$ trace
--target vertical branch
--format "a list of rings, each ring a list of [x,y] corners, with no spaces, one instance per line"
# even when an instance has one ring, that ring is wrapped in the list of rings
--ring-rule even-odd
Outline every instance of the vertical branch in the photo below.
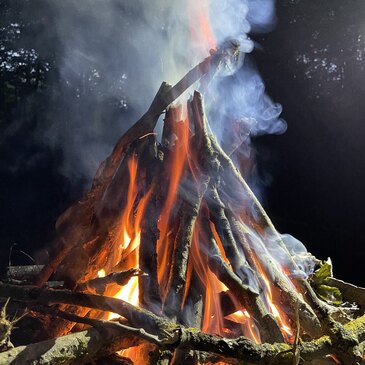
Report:
[[[184,196],[184,200],[181,211],[181,216],[180,225],[175,240],[175,247],[170,275],[169,286],[170,289],[165,302],[165,310],[168,315],[176,320],[181,307],[186,279],[187,266],[195,223],[199,213],[202,199],[207,189],[210,179],[210,174],[214,168],[214,154],[211,146],[207,128],[207,123],[205,115],[202,97],[200,93],[195,92],[193,100],[191,103],[192,116],[195,129],[194,143],[196,147],[197,156],[194,156],[196,165],[200,167],[198,175],[195,171],[194,179],[199,179],[196,184],[192,184],[195,188],[189,190],[189,194]]]
[[[148,306],[150,310],[156,313],[160,311],[161,305],[161,301],[159,293],[159,289],[157,271],[157,242],[159,238],[159,231],[157,225],[159,216],[161,212],[162,202],[160,201],[161,185],[160,177],[161,173],[163,156],[160,154],[154,141],[146,155],[142,157],[143,162],[146,166],[146,172],[147,186],[152,186],[152,190],[151,197],[147,205],[145,214],[141,224],[141,240],[139,250],[139,268],[148,275],[139,278],[139,301],[142,306]]]

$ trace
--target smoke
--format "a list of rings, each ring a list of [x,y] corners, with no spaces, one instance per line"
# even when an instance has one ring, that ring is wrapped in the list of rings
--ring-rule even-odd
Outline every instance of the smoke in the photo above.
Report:
[[[162,80],[175,83],[192,67],[208,55],[216,40],[217,46],[232,38],[240,43],[241,59],[254,48],[254,43],[248,38],[248,33],[267,31],[273,27],[275,20],[273,0],[206,0],[202,1],[184,0],[172,1],[162,0],[155,2],[140,0],[127,2],[122,0],[86,0],[81,2],[74,0],[67,0],[60,2],[53,2],[52,7],[57,16],[49,26],[56,29],[60,45],[60,57],[57,65],[61,82],[49,106],[49,125],[40,132],[40,140],[54,148],[60,148],[63,152],[62,174],[71,178],[85,178],[90,181],[100,161],[108,155],[117,139],[147,108]],[[265,92],[264,85],[255,67],[245,62],[233,75],[231,70],[215,78],[210,87],[210,94],[206,96],[207,109],[213,129],[219,139],[223,140],[225,125],[231,119],[251,121],[247,128],[253,135],[268,133],[282,133],[285,129],[285,123],[279,119],[281,106],[272,102]],[[204,17],[208,16],[208,24],[201,24]]]

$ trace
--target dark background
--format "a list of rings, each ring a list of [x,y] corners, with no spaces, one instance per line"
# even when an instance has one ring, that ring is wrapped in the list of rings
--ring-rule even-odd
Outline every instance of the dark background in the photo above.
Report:
[[[258,44],[253,56],[266,83],[269,95],[283,105],[283,118],[288,122],[288,130],[284,135],[255,138],[254,144],[257,154],[259,175],[263,184],[267,186],[263,200],[266,208],[280,231],[289,233],[303,241],[307,248],[319,258],[333,258],[335,276],[364,286],[364,211],[365,155],[363,149],[365,138],[364,112],[365,72],[364,68],[365,46],[365,4],[363,0],[293,0],[277,2],[277,26],[269,35],[252,35]],[[63,48],[56,31],[49,26],[57,15],[45,1],[0,1],[0,241],[2,265],[7,261],[10,246],[16,242],[12,256],[12,263],[26,263],[30,261],[20,250],[33,255],[50,242],[56,217],[82,194],[89,180],[83,175],[70,175],[60,168],[67,156],[60,145],[50,143],[46,131],[67,129],[67,122],[87,120],[90,124],[90,113],[103,121],[102,129],[107,129],[112,120],[120,120],[122,131],[124,118],[132,119],[134,111],[125,107],[123,90],[118,97],[113,96],[103,97],[98,94],[98,86],[104,80],[91,69],[66,84],[60,73],[57,62],[62,56]],[[74,98],[74,110],[87,110],[88,115],[77,115],[69,110],[70,98]],[[116,132],[102,136],[112,145],[120,133]]]

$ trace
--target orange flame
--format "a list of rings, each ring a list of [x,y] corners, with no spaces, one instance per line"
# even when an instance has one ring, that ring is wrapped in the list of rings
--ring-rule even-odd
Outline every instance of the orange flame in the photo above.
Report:
[[[284,336],[287,341],[292,341],[294,335],[285,314],[281,312],[278,308],[274,303],[272,291],[270,282],[267,276],[258,260],[254,258],[256,266],[265,285],[266,289],[264,292],[269,308],[268,308],[271,313],[280,324],[280,328]]]
[[[139,190],[137,179],[138,162],[136,156],[132,156],[128,162],[129,176],[129,185],[127,195],[127,203],[120,220],[121,223],[118,232],[117,237],[118,247],[121,252],[121,258],[124,259],[124,265],[123,269],[138,268],[139,260],[139,250],[141,231],[140,226],[145,210],[147,204],[151,194],[151,189],[139,200],[137,208],[135,206],[136,199],[140,189]],[[113,297],[121,299],[133,305],[138,305],[138,277],[132,277],[127,284],[120,289]],[[119,316],[115,314],[110,314],[108,320]],[[105,275],[105,271],[100,269],[99,275]]]
[[[190,29],[191,38],[194,43],[200,46],[206,46],[205,52],[210,49],[216,49],[216,39],[210,22],[209,9],[209,5],[208,0],[200,0],[197,7],[197,2],[193,0],[189,0],[189,4],[188,9],[189,9]]]

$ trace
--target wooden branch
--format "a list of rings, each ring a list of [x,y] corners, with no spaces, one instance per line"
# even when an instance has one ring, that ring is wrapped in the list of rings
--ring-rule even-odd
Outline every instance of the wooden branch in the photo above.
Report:
[[[150,334],[146,332],[143,328],[134,328],[116,321],[111,321],[80,316],[53,308],[45,306],[41,306],[31,306],[30,309],[41,313],[45,313],[50,315],[54,317],[58,317],[74,322],[78,323],[82,323],[93,327],[99,330],[99,332],[103,334],[104,331],[109,329],[118,332],[120,332],[126,336],[136,336],[142,339],[150,342],[156,344],[161,344],[159,338],[155,335]]]
[[[150,340],[160,346],[169,346],[173,348],[186,351],[193,350],[213,353],[223,357],[227,360],[232,359],[258,364],[285,365],[293,364],[294,354],[291,345],[282,343],[272,344],[256,344],[244,337],[233,339],[227,339],[219,336],[203,333],[197,330],[174,325],[146,311],[142,321],[138,319],[141,309],[126,304],[121,301],[110,298],[111,302],[106,305],[107,301],[100,305],[98,296],[75,293],[65,294],[65,291],[44,290],[34,287],[17,288],[0,283],[0,296],[6,296],[11,295],[14,300],[45,302],[53,302],[63,300],[67,303],[72,299],[79,304],[91,306],[89,301],[94,302],[93,307],[102,307],[108,310],[118,311],[122,313],[127,313],[126,317],[134,328],[133,332],[137,337]],[[297,345],[302,359],[309,361],[333,353],[341,360],[345,360],[346,365],[352,365],[361,360],[363,348],[362,344],[365,340],[365,315],[343,326],[337,325],[335,331],[318,339]],[[11,364],[5,360],[10,357],[15,358],[21,353],[30,354],[23,346],[21,350],[16,349],[0,354],[0,365]],[[153,336],[152,340],[141,331],[143,327],[147,333],[152,328],[159,337]],[[88,331],[81,336],[90,336],[89,340],[96,337]],[[48,348],[53,343],[47,342]],[[41,356],[39,351],[36,356]],[[105,342],[105,336],[101,337]],[[145,320],[147,315],[148,321]]]
[[[343,296],[344,300],[345,300],[351,303],[356,303],[359,307],[362,312],[365,312],[365,288],[359,287],[354,285],[332,277],[330,277],[326,279],[326,283],[330,286],[336,287],[340,289],[341,293]]]
[[[224,171],[230,171],[232,175],[243,189],[253,206],[254,212],[248,211],[251,216],[251,219],[265,229],[266,234],[269,233],[283,251],[286,252],[291,265],[294,270],[299,270],[297,265],[292,258],[280,235],[276,229],[270,218],[257,198],[228,155],[223,150],[213,135],[211,138],[211,144],[218,155],[218,159],[222,166]],[[300,291],[301,291],[308,301],[315,309],[317,314],[320,318],[325,329],[331,327],[331,317],[330,319],[331,308],[318,298],[306,280],[298,279],[294,279],[295,284]],[[285,283],[285,281],[279,278],[276,283],[284,287],[280,289],[289,294],[291,294],[290,288]],[[302,301],[303,308],[306,306],[306,312],[310,313],[314,311]],[[311,326],[307,326],[306,330],[310,330]]]
[[[248,274],[249,275],[254,278],[256,275],[247,262],[244,261],[244,257],[240,251],[237,245],[228,220],[225,213],[225,206],[220,198],[215,184],[210,183],[209,194],[206,195],[205,200],[209,208],[210,220],[213,222],[218,235],[221,241],[226,255],[234,271],[242,280],[246,279]]]
[[[103,311],[116,313],[124,317],[134,326],[139,328],[142,327],[153,333],[158,332],[167,321],[144,309],[135,307],[128,303],[122,300],[93,294],[89,294],[77,292],[73,292],[68,290],[56,290],[34,287],[36,286],[18,286],[0,283],[0,297],[6,298],[10,297],[15,301],[19,301],[27,303],[35,303],[47,305],[54,304],[65,304],[101,310]]]
[[[147,275],[139,269],[129,269],[129,270],[113,273],[110,274],[104,277],[95,278],[83,283],[81,283],[76,287],[76,291],[85,291],[94,292],[100,295],[104,294],[105,290],[108,285],[113,284],[120,286],[126,285],[132,277],[137,276],[141,277]]]
[[[22,266],[8,266],[6,269],[6,273],[4,278],[22,281],[32,281],[40,273],[44,266],[45,265],[26,265]]]
[[[220,251],[209,226],[209,223],[206,219],[202,224],[208,240],[208,263],[211,270],[218,278],[223,283],[228,287],[237,299],[240,304],[252,315],[255,321],[258,326],[261,337],[264,342],[283,342],[284,339],[281,333],[280,329],[272,315],[267,312],[260,298],[258,293],[253,292],[248,286],[244,285],[240,279],[229,267],[222,257]]]
[[[140,161],[146,169],[146,185],[152,189],[145,213],[141,223],[141,236],[139,248],[139,266],[147,275],[139,279],[139,302],[141,306],[148,308],[158,314],[161,310],[161,302],[158,279],[157,268],[157,242],[159,238],[158,221],[163,204],[161,200],[161,193],[162,185],[160,180],[163,166],[163,157],[157,147],[155,142],[141,158]]]
[[[133,336],[126,337],[118,332],[106,330],[102,334],[97,330],[92,328],[85,331],[70,334],[62,337],[24,346],[20,346],[7,351],[0,353],[0,365],[24,365],[28,364],[41,365],[62,365],[66,364],[73,365],[80,365],[88,363],[94,359],[140,344],[141,340]]]

